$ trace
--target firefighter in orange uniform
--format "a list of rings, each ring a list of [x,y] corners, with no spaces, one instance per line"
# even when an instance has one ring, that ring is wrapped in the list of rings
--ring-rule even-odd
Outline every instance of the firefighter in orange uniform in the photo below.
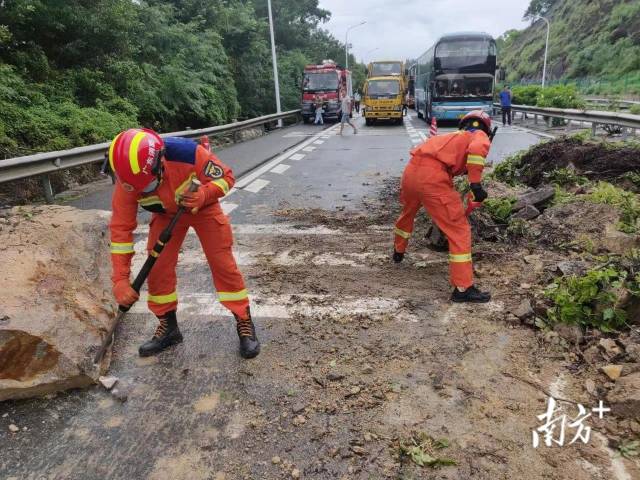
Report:
[[[424,207],[434,222],[446,236],[449,242],[449,264],[450,280],[454,288],[451,301],[458,302],[486,303],[492,298],[489,293],[479,291],[474,285],[471,249],[472,240],[470,226],[464,212],[464,206],[460,195],[453,186],[453,177],[467,173],[474,201],[482,203],[488,196],[481,183],[484,164],[490,148],[491,117],[482,111],[471,111],[460,122],[460,131],[431,138],[411,152],[411,159],[402,176],[401,191],[401,200],[403,210],[395,226],[395,240],[393,260],[397,263],[402,262],[414,225],[414,219],[420,208]]]
[[[133,233],[136,228],[138,206],[152,212],[147,249],[151,250],[180,205],[190,208],[179,220],[168,243],[159,257],[148,278],[148,307],[158,318],[159,324],[152,338],[138,348],[141,356],[153,355],[183,340],[177,321],[176,265],[179,251],[189,229],[193,228],[200,241],[211,270],[219,301],[235,315],[241,357],[252,358],[258,355],[260,347],[250,313],[248,294],[232,253],[232,233],[228,218],[219,206],[219,199],[228,193],[235,181],[231,170],[207,149],[192,140],[180,138],[162,138],[153,131],[145,129],[129,129],[119,134],[110,145],[109,154],[110,165],[117,178],[112,200],[112,218],[110,222],[113,293],[119,305],[132,305],[139,297],[130,284],[130,266],[134,250]],[[194,177],[203,184],[196,192],[187,192],[188,187]]]

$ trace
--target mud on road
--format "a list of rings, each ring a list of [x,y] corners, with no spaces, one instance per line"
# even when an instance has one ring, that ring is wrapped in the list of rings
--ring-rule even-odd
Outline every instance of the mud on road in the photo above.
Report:
[[[476,264],[480,285],[493,291],[494,300],[485,306],[450,305],[446,255],[424,249],[427,221],[419,219],[409,253],[403,265],[391,264],[393,207],[393,184],[359,211],[283,210],[274,212],[279,223],[272,229],[239,230],[235,240],[240,253],[251,250],[251,260],[241,265],[251,290],[263,351],[256,361],[239,360],[231,317],[209,314],[188,304],[179,318],[186,342],[152,359],[138,359],[135,349],[152,331],[153,318],[134,314],[121,327],[110,373],[119,377],[126,402],[99,388],[37,400],[1,404],[2,478],[37,479],[271,479],[298,478],[321,479],[586,479],[639,478],[637,468],[616,458],[600,438],[562,448],[532,448],[532,430],[539,426],[536,416],[545,412],[548,393],[591,406],[592,401],[581,388],[575,355],[545,341],[509,313],[533,284],[536,272],[523,261],[527,251],[513,245],[477,244]],[[399,449],[426,434],[442,446],[424,452],[455,464],[441,468],[419,467]],[[589,423],[595,431],[604,430],[606,418]],[[5,424],[10,422],[26,430],[9,434]],[[186,277],[195,266],[183,266],[179,278]],[[575,406],[566,402],[563,406],[574,415]],[[195,248],[191,237],[184,250]]]

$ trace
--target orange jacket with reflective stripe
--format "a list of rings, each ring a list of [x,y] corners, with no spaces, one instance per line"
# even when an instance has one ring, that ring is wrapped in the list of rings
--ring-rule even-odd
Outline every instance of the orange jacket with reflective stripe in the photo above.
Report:
[[[473,131],[459,131],[433,137],[411,151],[412,158],[431,158],[441,162],[453,177],[467,173],[469,183],[481,183],[483,167],[490,148],[490,141],[486,133],[481,130]]]
[[[165,154],[163,158],[162,180],[156,190],[148,194],[137,192],[128,192],[117,180],[112,198],[112,216],[110,224],[111,239],[112,277],[113,282],[129,278],[131,258],[133,254],[133,233],[137,226],[137,216],[138,206],[155,213],[175,214],[178,209],[178,196],[187,189],[192,178],[197,178],[202,184],[201,189],[207,189],[208,203],[196,215],[212,215],[223,214],[217,199],[226,195],[236,182],[230,168],[224,164],[212,153],[192,140],[179,138],[165,138]]]

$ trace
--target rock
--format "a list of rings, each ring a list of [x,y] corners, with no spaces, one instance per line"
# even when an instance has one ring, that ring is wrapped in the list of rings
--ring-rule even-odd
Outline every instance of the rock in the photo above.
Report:
[[[620,349],[615,341],[611,339],[606,338],[602,338],[598,343],[599,347],[603,350],[607,357],[611,358],[615,357],[621,353],[621,349]]]
[[[564,276],[581,276],[585,274],[588,268],[587,263],[580,261],[562,261],[556,265],[555,272]]]
[[[555,196],[555,188],[552,186],[547,186],[532,192],[520,195],[513,207],[513,211],[518,211],[524,208],[528,205],[539,207],[545,204]]]
[[[361,388],[359,386],[355,386],[351,388],[347,396],[353,396],[357,395],[361,392]]]
[[[608,393],[607,398],[608,405],[611,409],[612,413],[619,417],[635,419],[640,417],[640,371],[620,378],[616,382],[614,388]]]
[[[0,308],[0,318],[9,319],[0,323],[0,401],[46,395],[52,392],[89,386],[97,381],[110,362],[110,355],[106,355],[100,366],[93,366],[93,358],[115,313],[111,290],[109,251],[107,227],[108,213],[103,211],[79,210],[69,207],[49,205],[41,214],[22,206],[22,215],[26,212],[32,215],[29,221],[18,222],[13,233],[0,231],[0,245],[20,244],[24,238],[29,238],[29,248],[22,255],[15,249],[0,250],[0,264],[4,273],[0,278],[0,289],[3,293]],[[49,225],[53,222],[60,226],[54,229]]]
[[[345,375],[334,371],[333,372],[329,372],[326,377],[329,381],[339,381],[345,378]]]
[[[628,344],[626,347],[626,352],[630,360],[637,363],[640,363],[640,345],[636,344]]]
[[[560,324],[561,323],[554,325],[553,330],[557,332],[559,336],[569,343],[571,344],[578,345],[583,342],[584,336],[582,329],[578,325],[574,325]]]
[[[520,219],[525,220],[532,220],[538,217],[541,213],[535,206],[527,204],[522,208],[514,214],[513,213],[512,218]]]
[[[123,403],[127,401],[128,399],[128,389],[121,387],[117,388],[115,388],[110,391],[113,397]]]
[[[111,390],[118,381],[118,378],[113,376],[100,376],[98,380],[103,387],[108,390]]]
[[[534,311],[531,305],[530,300],[524,299],[519,305],[510,311],[517,317],[522,320],[534,316]]]
[[[304,416],[300,415],[298,415],[293,419],[293,423],[297,426],[305,424],[307,420],[306,419]]]
[[[9,430],[9,431],[13,432],[11,433],[16,433],[20,431],[19,426],[18,428],[15,424],[11,424],[8,426]]]
[[[597,395],[597,391],[595,383],[592,379],[587,379],[585,382],[585,388],[588,393],[593,396]]]
[[[306,404],[302,403],[297,403],[292,406],[292,412],[295,414],[299,414],[305,411],[307,407]]]
[[[532,255],[528,255],[524,257],[525,262],[533,267],[534,271],[537,272],[541,272],[544,268],[544,263],[542,260],[540,255],[536,255],[534,254]]]
[[[295,479],[301,478],[300,477],[300,470],[298,469],[293,469],[291,473],[291,477]]]
[[[622,372],[622,368],[624,368],[620,365],[608,365],[601,367],[602,372],[606,374],[610,379],[615,381],[616,380],[620,378]]]
[[[367,364],[363,366],[362,373],[365,374],[372,374],[374,373],[374,369],[371,365]]]
[[[640,244],[640,236],[625,233],[618,230],[617,222],[614,224],[607,224],[603,235],[597,238],[597,242],[600,247],[603,248],[612,253],[620,254],[624,254],[630,250],[637,248]]]
[[[278,456],[273,456],[271,460],[274,465],[277,465],[281,463],[281,458]]]
[[[366,450],[365,448],[355,445],[357,446],[352,446],[351,449],[355,454],[360,456],[365,455],[367,451]]]
[[[582,354],[585,361],[590,364],[593,365],[597,364],[602,358],[600,350],[597,345],[592,345],[583,351]]]

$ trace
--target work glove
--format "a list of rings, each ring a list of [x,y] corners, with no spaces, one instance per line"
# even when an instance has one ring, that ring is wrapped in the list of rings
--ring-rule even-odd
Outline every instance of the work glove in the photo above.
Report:
[[[191,213],[195,214],[204,206],[207,201],[207,193],[204,188],[200,188],[200,189],[194,192],[184,192],[181,196],[180,204],[185,207],[191,209]]]
[[[113,293],[116,300],[118,304],[124,306],[128,307],[134,304],[139,298],[139,294],[134,290],[130,284],[128,279],[124,279],[116,282],[113,286]]]
[[[471,191],[473,195],[473,201],[482,203],[488,197],[488,193],[483,188],[482,184],[478,183],[471,183],[470,186]]]

